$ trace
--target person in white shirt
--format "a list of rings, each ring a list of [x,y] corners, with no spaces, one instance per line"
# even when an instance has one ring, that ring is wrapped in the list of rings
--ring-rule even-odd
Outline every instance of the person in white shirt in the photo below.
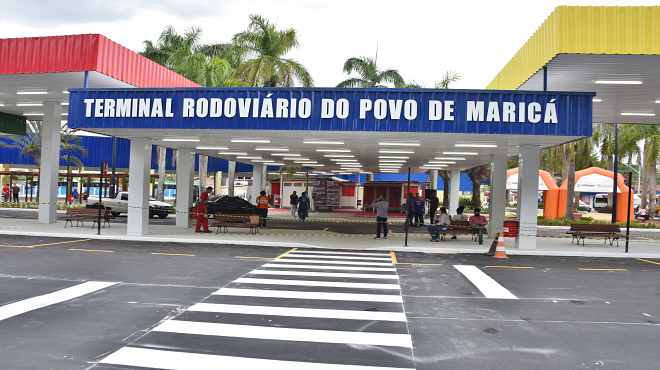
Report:
[[[440,207],[440,213],[436,215],[435,220],[435,224],[433,224],[428,227],[428,231],[431,236],[431,241],[436,242],[440,241],[440,233],[443,233],[443,237],[448,228],[451,220],[449,216],[445,207]]]
[[[383,239],[387,239],[388,233],[388,219],[389,203],[381,195],[369,206],[376,211],[377,232],[375,239],[381,239],[381,230],[383,234]]]

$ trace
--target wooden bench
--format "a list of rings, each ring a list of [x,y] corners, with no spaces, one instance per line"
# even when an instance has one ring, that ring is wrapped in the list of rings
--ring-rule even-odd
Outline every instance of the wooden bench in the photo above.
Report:
[[[483,235],[486,233],[484,229],[482,233],[482,238],[480,241],[478,230],[475,226],[473,226],[467,221],[451,221],[446,232],[454,235],[463,234],[470,235],[473,242],[483,242]]]
[[[257,234],[260,223],[260,216],[258,215],[223,214],[215,214],[210,221],[210,227],[216,227],[216,234],[222,232],[227,233],[229,227],[242,227],[249,228],[251,234]]]
[[[99,211],[98,208],[68,208],[66,211],[64,218],[65,218],[65,223],[64,225],[65,229],[68,223],[74,228],[74,221],[76,222],[76,226],[84,225],[84,221],[91,221],[93,227],[98,221],[98,215]],[[110,221],[113,217],[109,209],[103,209],[101,212],[101,218],[102,226],[110,226]]]
[[[566,233],[572,235],[572,244],[576,241],[579,246],[581,239],[582,241],[582,245],[585,245],[585,238],[604,238],[604,244],[606,245],[609,240],[610,246],[613,246],[615,240],[618,248],[619,244],[619,238],[622,236],[621,231],[618,225],[610,224],[570,224],[570,230]]]

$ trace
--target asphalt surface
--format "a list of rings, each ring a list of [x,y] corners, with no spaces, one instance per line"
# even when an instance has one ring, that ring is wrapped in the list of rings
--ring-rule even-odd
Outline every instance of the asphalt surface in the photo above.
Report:
[[[291,250],[283,248],[156,243],[4,236],[0,237],[0,369],[134,369],[159,368],[202,368],[206,364],[221,364],[222,369],[254,368],[313,369],[342,369],[341,365],[360,365],[353,370],[370,369],[657,369],[660,362],[660,260],[547,257],[513,257],[502,261],[478,255],[433,255],[397,252],[394,261],[388,252],[368,251]],[[74,292],[73,296],[56,299],[61,292]],[[48,302],[44,306],[34,305],[37,297]],[[106,284],[82,293],[91,284]]]

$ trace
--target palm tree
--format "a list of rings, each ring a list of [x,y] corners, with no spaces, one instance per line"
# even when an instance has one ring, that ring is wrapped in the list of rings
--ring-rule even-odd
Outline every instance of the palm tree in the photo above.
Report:
[[[148,40],[144,41],[144,49],[142,55],[202,85],[211,87],[233,85],[231,78],[235,69],[227,58],[232,57],[234,62],[241,63],[236,55],[231,55],[229,46],[224,48],[219,45],[204,45],[200,43],[202,32],[200,28],[192,27],[180,35],[172,26],[167,26],[155,43]]]
[[[446,71],[441,80],[436,82],[435,84],[435,88],[438,89],[448,89],[450,84],[451,84],[458,81],[462,78],[462,75],[457,72],[453,71]]]
[[[238,78],[252,86],[274,87],[279,86],[286,87],[298,84],[308,87],[313,85],[313,80],[310,74],[304,66],[296,60],[284,58],[287,53],[299,45],[296,30],[291,28],[283,30],[277,30],[275,25],[259,15],[251,15],[249,25],[246,31],[236,34],[232,39],[241,54],[249,58],[239,66],[236,72]]]
[[[343,81],[337,85],[337,87],[352,88],[379,88],[392,86],[397,87],[405,87],[405,81],[396,69],[391,69],[383,71],[378,69],[376,60],[368,57],[354,57],[346,60],[343,67],[343,71],[349,75],[354,72],[357,73],[358,77],[353,77]]]

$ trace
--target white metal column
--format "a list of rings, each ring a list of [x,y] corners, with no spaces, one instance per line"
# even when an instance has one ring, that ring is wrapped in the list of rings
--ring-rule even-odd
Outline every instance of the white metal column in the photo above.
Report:
[[[249,189],[250,195],[250,202],[256,204],[256,200],[260,193],[263,189],[264,185],[262,181],[263,181],[263,174],[265,171],[264,165],[257,165],[253,165],[252,180],[252,184]]]
[[[235,194],[235,178],[236,162],[234,161],[228,161],[228,170],[227,183],[228,195],[230,196],[234,196]]]
[[[198,168],[198,173],[200,188],[200,192],[204,191],[207,187],[208,186],[207,182],[208,174],[208,156],[204,155],[199,155]]]
[[[193,183],[194,165],[194,153],[189,149],[178,149],[176,153],[176,227],[189,227],[190,223],[189,210],[192,205],[193,195],[192,187]]]
[[[40,131],[41,139],[40,169],[39,188],[39,204],[38,219],[39,223],[55,223],[57,218],[57,196],[60,148],[61,114],[62,110],[59,102],[48,101],[44,103],[44,117]]]
[[[130,144],[129,173],[129,189],[127,227],[127,235],[144,235],[148,233],[149,219],[149,183],[151,152],[152,147],[150,141],[146,139],[131,139]]]
[[[438,180],[438,170],[431,170],[429,171],[430,181],[430,188],[433,190],[437,190]]]
[[[519,222],[520,222],[519,236],[515,247],[523,249],[536,249],[537,220],[538,200],[538,181],[539,159],[539,147],[534,145],[522,145],[519,149],[519,168],[518,191],[518,201],[517,205]]]
[[[503,229],[503,223],[505,214],[506,196],[506,184],[507,156],[504,154],[498,154],[493,157],[491,165],[491,192],[489,210],[490,208],[489,232],[490,236],[494,236],[496,232],[501,232]]]
[[[460,170],[450,170],[450,181],[449,202],[449,208],[448,212],[451,214],[455,214],[455,212],[459,205],[460,189]]]

